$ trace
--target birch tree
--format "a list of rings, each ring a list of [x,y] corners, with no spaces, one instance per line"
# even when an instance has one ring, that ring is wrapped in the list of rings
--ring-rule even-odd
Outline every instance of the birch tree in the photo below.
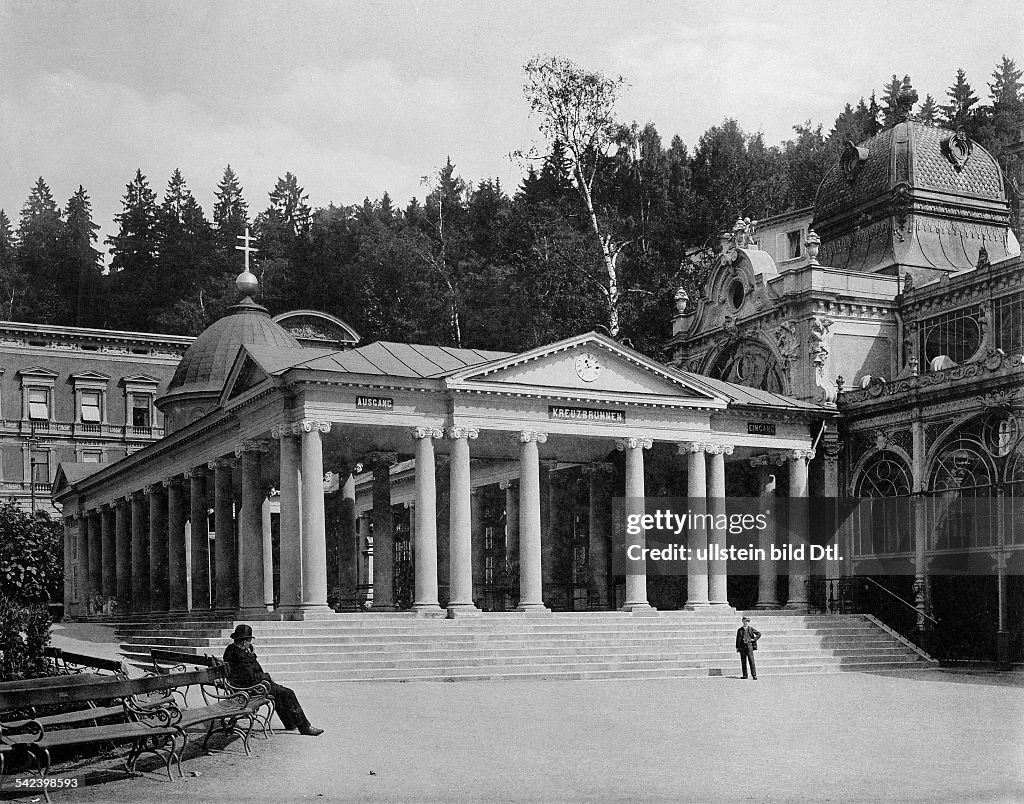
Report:
[[[608,333],[615,339],[620,335],[620,307],[623,291],[621,286],[618,262],[622,249],[628,244],[615,239],[609,225],[600,221],[595,196],[595,182],[617,142],[620,126],[616,120],[614,105],[626,86],[625,79],[585,70],[569,60],[553,56],[537,56],[525,65],[524,93],[532,115],[537,118],[540,131],[552,148],[559,142],[563,148],[576,190],[585,208],[592,234],[599,246],[603,265],[603,278],[597,283],[607,308]]]

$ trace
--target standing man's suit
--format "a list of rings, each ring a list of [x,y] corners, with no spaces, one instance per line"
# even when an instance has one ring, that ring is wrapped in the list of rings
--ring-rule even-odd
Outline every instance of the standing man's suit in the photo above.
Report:
[[[748,677],[747,666],[749,661],[750,673],[753,679],[758,678],[754,658],[754,653],[757,649],[757,640],[761,637],[761,633],[751,626],[745,625],[738,629],[736,637],[736,650],[740,654],[743,679]]]

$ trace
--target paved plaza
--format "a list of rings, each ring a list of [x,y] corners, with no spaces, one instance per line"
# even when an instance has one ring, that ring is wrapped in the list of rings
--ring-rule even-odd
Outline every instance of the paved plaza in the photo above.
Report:
[[[191,746],[183,767],[186,777],[170,784],[151,760],[144,775],[127,779],[113,761],[63,768],[61,775],[78,774],[85,787],[55,794],[55,801],[139,801],[591,801],[662,800],[683,801],[1018,801],[1024,798],[1024,691],[1019,674],[967,673],[927,670],[888,676],[865,674],[799,675],[743,681],[736,677],[643,681],[403,683],[307,683],[294,685],[313,722],[328,730],[318,739],[282,732],[269,741],[253,740],[253,756],[246,758],[237,742],[206,756]]]

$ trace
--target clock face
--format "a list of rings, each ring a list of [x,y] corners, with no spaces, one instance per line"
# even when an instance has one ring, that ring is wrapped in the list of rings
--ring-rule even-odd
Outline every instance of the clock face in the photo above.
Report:
[[[575,369],[578,376],[585,382],[592,382],[597,379],[602,369],[598,357],[592,353],[586,352],[577,357],[575,364]]]

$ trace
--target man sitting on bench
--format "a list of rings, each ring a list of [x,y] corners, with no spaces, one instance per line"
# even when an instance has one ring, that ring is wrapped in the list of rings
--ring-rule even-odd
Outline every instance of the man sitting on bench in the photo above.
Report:
[[[233,643],[226,648],[223,659],[226,666],[230,683],[237,687],[250,687],[264,681],[270,685],[270,693],[274,700],[276,710],[286,730],[297,729],[301,735],[316,736],[323,733],[322,729],[312,726],[303,711],[293,690],[275,683],[267,673],[263,671],[253,647],[254,636],[251,627],[240,623],[231,635]]]

